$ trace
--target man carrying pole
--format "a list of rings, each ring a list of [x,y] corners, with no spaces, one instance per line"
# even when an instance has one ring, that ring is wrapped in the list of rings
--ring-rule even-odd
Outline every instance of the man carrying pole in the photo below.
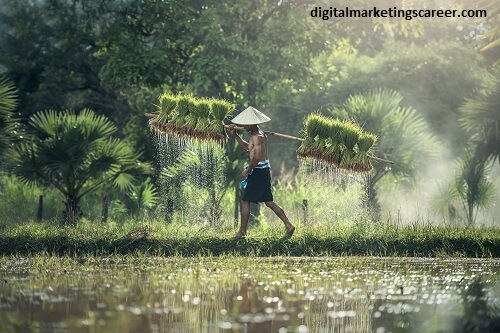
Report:
[[[268,149],[267,135],[259,128],[259,124],[270,121],[271,119],[253,107],[251,105],[232,120],[233,124],[228,126],[232,134],[243,149],[249,152],[250,163],[246,169],[241,174],[243,180],[242,184],[245,188],[241,203],[241,224],[236,236],[241,237],[245,237],[250,213],[250,202],[256,203],[263,202],[282,220],[285,225],[287,237],[291,237],[295,230],[294,225],[290,222],[283,209],[273,201],[271,186],[270,164],[268,158]],[[243,126],[250,135],[249,142],[244,141],[238,134],[234,124]]]

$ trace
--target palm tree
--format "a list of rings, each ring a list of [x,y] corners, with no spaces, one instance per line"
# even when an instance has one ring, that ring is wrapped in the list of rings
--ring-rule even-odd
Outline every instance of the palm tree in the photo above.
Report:
[[[477,158],[484,160],[491,159],[500,161],[500,94],[498,93],[500,89],[500,69],[498,69],[495,77],[495,81],[491,88],[480,92],[472,99],[467,99],[460,109],[461,118],[460,119],[462,126],[471,137],[471,141],[476,145],[476,150],[475,154]]]
[[[330,112],[337,118],[352,120],[361,125],[365,130],[378,136],[378,144],[374,148],[378,150],[377,155],[382,158],[395,161],[395,165],[374,164],[374,170],[371,176],[368,186],[369,201],[375,207],[377,206],[376,189],[377,183],[385,177],[392,177],[395,182],[400,183],[405,182],[412,184],[418,174],[426,165],[431,157],[435,154],[437,143],[435,138],[430,132],[427,122],[414,108],[401,106],[402,98],[401,94],[395,91],[385,89],[371,90],[367,94],[353,95],[339,108],[335,108]]]
[[[477,217],[477,213],[480,207],[487,207],[492,201],[495,191],[494,183],[487,179],[486,174],[490,171],[487,165],[487,161],[476,158],[473,154],[467,153],[465,157],[461,160],[460,169],[456,178],[456,184],[457,192],[467,216],[467,226],[472,226],[475,222]]]
[[[444,216],[448,216],[451,223],[455,222],[461,213],[465,213],[466,226],[469,227],[475,224],[479,210],[488,206],[492,203],[495,193],[495,184],[488,179],[487,175],[490,171],[490,162],[480,158],[473,154],[469,148],[464,156],[458,159],[457,171],[453,174],[451,178],[438,184],[438,191],[432,196],[431,203],[432,207],[435,212]]]
[[[500,163],[500,97],[498,93],[500,86],[500,78],[497,74],[493,85],[488,89],[478,92],[474,98],[467,98],[460,109],[460,122],[471,145],[466,151],[465,155],[459,161],[458,171],[453,180],[440,184],[439,188],[449,190],[437,193],[433,201],[436,212],[443,212],[447,207],[456,213],[455,203],[461,204],[466,216],[467,225],[471,226],[476,222],[477,214],[480,208],[486,207],[490,204],[495,191],[494,183],[487,179],[487,174],[490,170],[490,160],[493,164],[497,158]]]
[[[17,98],[15,92],[15,87],[8,79],[4,77],[0,77],[0,154],[2,154],[8,145],[9,139],[9,134],[13,128],[12,114],[17,105]]]
[[[84,109],[78,114],[72,111],[57,112],[53,110],[42,111],[32,116],[29,120],[31,137],[16,145],[10,149],[9,154],[12,172],[23,182],[27,184],[37,184],[57,189],[65,197],[65,217],[68,222],[76,222],[77,218],[81,216],[80,200],[86,195],[93,192],[102,187],[111,185],[123,191],[132,188],[136,180],[136,176],[142,174],[149,174],[151,169],[148,164],[138,162],[138,157],[122,140],[112,137],[117,128],[107,118],[89,109]]]

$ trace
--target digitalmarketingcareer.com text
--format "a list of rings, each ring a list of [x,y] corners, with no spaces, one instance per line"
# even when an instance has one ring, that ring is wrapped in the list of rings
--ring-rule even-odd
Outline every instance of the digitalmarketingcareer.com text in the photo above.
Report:
[[[384,9],[380,9],[376,7],[372,9],[352,9],[348,7],[342,8],[331,7],[327,8],[319,7],[315,6],[310,12],[311,17],[320,18],[324,20],[327,20],[331,18],[403,18],[407,20],[410,20],[414,18],[434,18],[479,17],[483,18],[487,17],[487,10],[474,10],[466,9],[462,10],[450,9],[399,9],[395,7]]]

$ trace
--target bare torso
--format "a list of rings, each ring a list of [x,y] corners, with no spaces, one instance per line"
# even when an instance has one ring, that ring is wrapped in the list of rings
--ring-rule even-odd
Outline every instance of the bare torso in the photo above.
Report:
[[[267,137],[264,132],[259,129],[259,130],[251,134],[248,144],[248,149],[249,153],[250,161],[254,161],[261,162],[268,160],[268,152],[267,145],[268,147]]]

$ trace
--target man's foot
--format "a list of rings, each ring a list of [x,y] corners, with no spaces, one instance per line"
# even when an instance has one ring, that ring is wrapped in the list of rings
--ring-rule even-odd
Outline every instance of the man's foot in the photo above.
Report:
[[[292,224],[291,226],[286,228],[286,236],[287,238],[291,238],[292,237],[295,230],[295,228]]]
[[[246,237],[246,234],[247,233],[243,232],[240,231],[236,233],[235,237],[238,238],[242,238]]]

